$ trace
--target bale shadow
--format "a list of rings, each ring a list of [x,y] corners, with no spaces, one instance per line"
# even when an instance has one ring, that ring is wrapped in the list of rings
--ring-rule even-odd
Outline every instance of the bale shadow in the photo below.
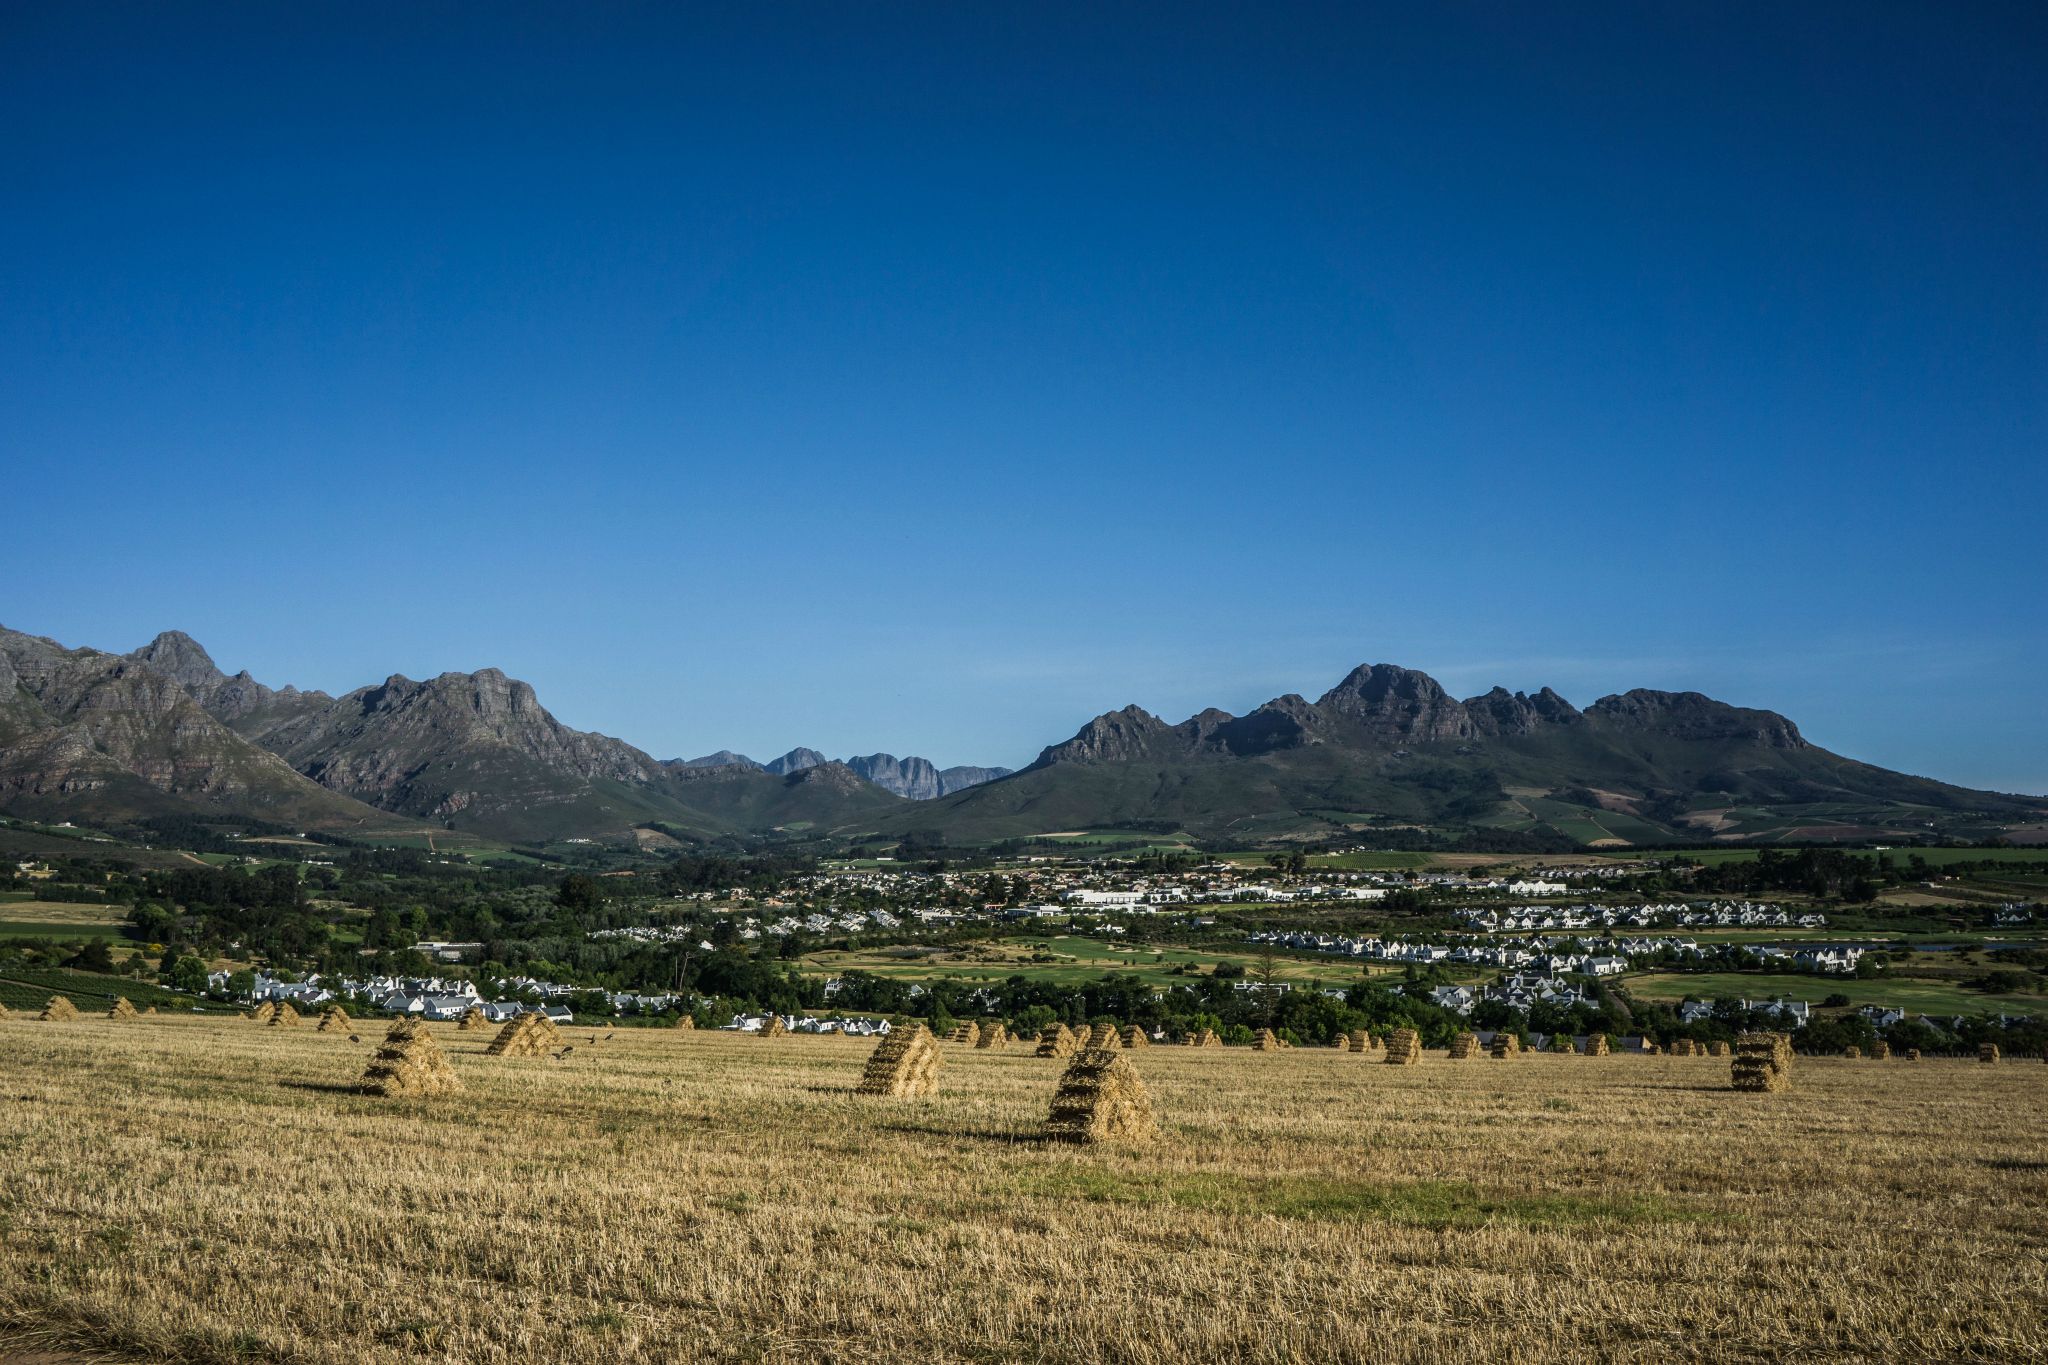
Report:
[[[290,1089],[323,1094],[362,1094],[360,1083],[343,1083],[284,1080],[278,1082],[279,1087]]]
[[[986,1143],[994,1145],[1016,1147],[1048,1145],[1051,1140],[1038,1133],[962,1129],[911,1123],[886,1123],[877,1126],[882,1131],[900,1133],[918,1136]]]

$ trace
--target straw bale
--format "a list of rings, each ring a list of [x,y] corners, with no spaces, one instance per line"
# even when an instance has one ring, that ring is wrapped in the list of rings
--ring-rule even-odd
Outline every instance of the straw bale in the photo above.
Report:
[[[1789,1035],[1775,1032],[1744,1033],[1737,1039],[1731,1073],[1733,1088],[1741,1091],[1772,1092],[1789,1090],[1792,1055]]]
[[[870,1057],[856,1091],[863,1094],[905,1098],[929,1095],[935,1093],[941,1053],[928,1029],[921,1022],[893,1028],[882,1040]]]
[[[1071,1056],[1080,1050],[1080,1039],[1063,1023],[1057,1023],[1041,1033],[1035,1055],[1042,1058],[1063,1058]]]
[[[462,1090],[462,1085],[430,1031],[419,1021],[408,1018],[395,1022],[367,1068],[360,1084],[365,1093],[388,1098],[437,1095]]]
[[[1109,1143],[1144,1146],[1159,1136],[1148,1092],[1131,1059],[1121,1051],[1091,1048],[1077,1052],[1063,1076],[1049,1113],[1045,1131],[1050,1139],[1086,1144]]]

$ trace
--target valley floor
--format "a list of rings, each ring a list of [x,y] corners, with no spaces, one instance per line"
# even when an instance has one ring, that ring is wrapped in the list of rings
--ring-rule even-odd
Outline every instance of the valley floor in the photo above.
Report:
[[[1162,1143],[1138,1152],[1052,1147],[1035,1139],[1063,1063],[947,1045],[938,1098],[888,1101],[850,1094],[869,1048],[854,1040],[621,1030],[610,1042],[573,1028],[567,1061],[485,1058],[486,1033],[435,1031],[467,1088],[437,1101],[378,1101],[350,1093],[379,1029],[362,1020],[362,1040],[218,1019],[0,1021],[0,1335],[160,1361],[532,1362],[581,1360],[1111,1362],[1588,1359],[2016,1359],[2048,1356],[2048,1065],[1798,1059],[1790,1094],[1735,1094],[1726,1059],[1525,1056],[1395,1068],[1353,1053],[1145,1050],[1133,1054],[1166,1129]]]

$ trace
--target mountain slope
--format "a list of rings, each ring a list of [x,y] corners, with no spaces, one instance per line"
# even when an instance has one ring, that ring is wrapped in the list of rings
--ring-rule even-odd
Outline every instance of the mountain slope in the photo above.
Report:
[[[0,628],[0,805],[22,814],[113,819],[179,814],[246,815],[330,830],[391,823],[363,804],[327,790],[214,718],[175,678],[131,657],[64,647],[53,641]]]
[[[1859,763],[1811,745],[1790,721],[1772,712],[1734,707],[1694,693],[1634,691],[1601,699],[1582,712],[1549,688],[1532,696],[1498,689],[1460,702],[1424,673],[1383,664],[1361,666],[1313,703],[1289,694],[1240,717],[1209,709],[1175,726],[1135,706],[1097,716],[1022,772],[900,815],[895,829],[927,829],[968,841],[1104,826],[1182,829],[1212,837],[1326,836],[1378,826],[1513,830],[1599,844],[1714,837],[1911,837],[1930,828],[1993,833],[2000,822],[2038,818],[2048,802],[1972,791]]]

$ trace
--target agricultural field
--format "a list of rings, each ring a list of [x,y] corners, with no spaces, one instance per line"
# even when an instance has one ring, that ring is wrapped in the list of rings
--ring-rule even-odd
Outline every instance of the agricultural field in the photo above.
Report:
[[[0,938],[46,938],[62,940],[76,940],[89,938],[120,939],[128,911],[126,905],[38,900],[32,894],[0,893]]]
[[[1243,966],[1248,979],[1256,979],[1262,963],[1258,955],[1140,944],[1120,945],[1077,936],[1049,935],[999,939],[969,948],[933,951],[916,948],[882,947],[812,953],[799,962],[799,969],[832,977],[852,969],[905,980],[949,979],[997,982],[1019,975],[1056,984],[1075,985],[1098,981],[1107,974],[1124,975],[1161,987],[1188,979],[1173,969],[1184,966],[1208,972],[1221,962]],[[1359,964],[1336,960],[1274,956],[1274,980],[1309,985],[1352,985],[1363,979]]]
[[[2020,1359],[2048,1354],[2048,1286],[2039,1231],[2048,1208],[2048,1066],[1798,1058],[1787,1094],[1735,1094],[1724,1059],[1540,1056],[1394,1067],[1352,1053],[1151,1048],[1131,1054],[1163,1128],[1157,1142],[1136,1148],[1050,1144],[1040,1136],[1062,1062],[945,1045],[936,1097],[908,1100],[853,1095],[869,1045],[858,1040],[642,1030],[567,1035],[567,1060],[486,1058],[483,1035],[434,1030],[464,1088],[436,1099],[378,1100],[354,1092],[367,1052],[342,1036],[213,1019],[160,1018],[142,1023],[0,1021],[0,1329],[129,1361],[464,1362],[631,1359],[769,1362],[1113,1362],[1602,1359]]]
[[[1632,995],[1651,1001],[1733,998],[1760,999],[1785,998],[1816,1003],[1839,993],[1856,1006],[1868,1004],[1903,1008],[1912,1013],[1971,1017],[1987,1013],[2041,1014],[2048,1011],[2048,996],[2033,993],[1997,994],[1965,989],[1951,982],[1906,976],[1859,979],[1790,974],[1705,973],[1653,973],[1620,978]]]

